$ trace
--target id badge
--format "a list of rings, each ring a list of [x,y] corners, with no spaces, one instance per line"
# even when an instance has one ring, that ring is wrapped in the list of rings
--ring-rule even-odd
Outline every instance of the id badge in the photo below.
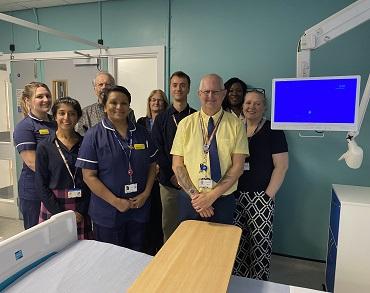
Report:
[[[212,189],[212,180],[209,178],[201,178],[199,181],[199,188],[205,188]]]
[[[242,170],[246,171],[249,171],[250,170],[250,166],[249,162],[245,162],[244,165],[244,169]]]
[[[48,135],[49,133],[49,129],[39,129],[39,134],[44,135]]]
[[[137,150],[144,150],[145,148],[145,144],[134,144],[134,149]]]
[[[134,193],[132,192],[137,192],[137,183],[133,183],[135,184],[129,184],[124,186],[125,194]]]
[[[80,189],[72,189],[68,191],[68,198],[77,198],[82,197],[82,190]]]

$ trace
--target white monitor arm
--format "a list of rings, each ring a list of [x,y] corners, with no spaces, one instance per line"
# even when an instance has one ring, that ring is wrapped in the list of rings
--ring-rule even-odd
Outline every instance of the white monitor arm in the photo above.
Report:
[[[358,169],[361,165],[363,160],[363,152],[362,147],[358,146],[354,138],[359,134],[360,130],[364,117],[370,97],[370,74],[362,97],[359,108],[358,119],[359,123],[358,124],[358,131],[354,132],[349,132],[347,133],[348,151],[341,156],[338,160],[342,160],[344,159],[349,168]]]
[[[305,31],[298,44],[297,53],[297,77],[308,77],[310,74],[310,58],[311,50],[316,49],[337,37],[348,31],[369,20],[370,18],[370,0],[359,0],[336,13]],[[357,144],[354,139],[359,133],[370,97],[370,75],[360,103],[358,114],[358,132],[349,132],[347,135],[348,151],[339,158],[339,160],[344,159],[349,167],[355,169],[360,167],[363,159],[363,151]]]

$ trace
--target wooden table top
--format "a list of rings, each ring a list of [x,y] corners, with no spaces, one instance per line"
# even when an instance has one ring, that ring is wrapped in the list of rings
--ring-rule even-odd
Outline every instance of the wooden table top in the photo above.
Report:
[[[241,234],[241,229],[237,226],[190,220],[181,223],[174,233],[135,281],[128,292],[142,293],[149,292],[189,292],[193,293],[198,292],[209,292],[213,293],[222,292],[226,292],[230,278]]]

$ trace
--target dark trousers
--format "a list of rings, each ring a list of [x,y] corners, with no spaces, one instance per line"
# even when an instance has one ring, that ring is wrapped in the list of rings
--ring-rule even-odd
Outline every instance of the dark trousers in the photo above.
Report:
[[[93,224],[93,231],[95,240],[102,242],[110,243],[119,246],[125,247],[136,251],[143,252],[144,242],[145,237],[146,223],[141,223],[134,221],[129,221],[118,227],[109,228]]]
[[[225,224],[233,224],[233,215],[236,207],[236,203],[235,198],[233,194],[227,195],[229,196],[220,197],[213,203],[214,213],[212,217],[208,218],[204,218],[200,217],[199,213],[196,212],[191,203],[190,196],[181,190],[179,198],[179,218],[181,222],[187,220],[202,220],[210,222],[220,223]]]
[[[162,205],[161,201],[159,185],[158,181],[155,181],[153,185],[150,197],[151,197],[151,203],[149,220],[147,224],[146,236],[145,243],[144,252],[154,256],[160,249],[163,245],[163,241],[162,218]]]
[[[23,216],[24,226],[25,229],[31,228],[39,223],[39,217],[40,211],[41,201],[35,200],[29,200],[21,198],[19,198],[20,208],[21,212]]]

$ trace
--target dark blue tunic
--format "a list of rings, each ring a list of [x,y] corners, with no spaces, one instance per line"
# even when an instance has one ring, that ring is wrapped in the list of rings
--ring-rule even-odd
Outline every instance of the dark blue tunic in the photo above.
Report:
[[[56,127],[55,121],[44,121],[35,117],[31,113],[17,124],[13,134],[14,144],[18,152],[20,153],[25,150],[36,150],[37,146],[41,141],[50,136],[50,134],[55,133]],[[24,199],[31,200],[40,200],[39,196],[35,190],[35,174],[24,162],[23,165],[18,184],[19,197]]]
[[[88,130],[82,143],[75,166],[85,169],[97,170],[97,176],[108,189],[118,197],[127,198],[131,198],[143,192],[146,186],[149,167],[156,159],[157,150],[154,146],[146,129],[140,125],[129,122],[129,126],[127,139],[123,139],[108,118],[103,118],[102,122]],[[112,228],[117,227],[128,221],[135,221],[143,223],[148,221],[150,202],[148,199],[142,208],[138,209],[131,209],[123,213],[119,212],[116,208],[111,205],[92,192],[90,202],[89,213],[94,223],[104,227]],[[124,186],[130,184],[128,172],[129,158],[133,172],[132,179],[132,183],[137,183],[137,192],[125,194]],[[133,147],[129,157],[129,152],[130,139]]]

